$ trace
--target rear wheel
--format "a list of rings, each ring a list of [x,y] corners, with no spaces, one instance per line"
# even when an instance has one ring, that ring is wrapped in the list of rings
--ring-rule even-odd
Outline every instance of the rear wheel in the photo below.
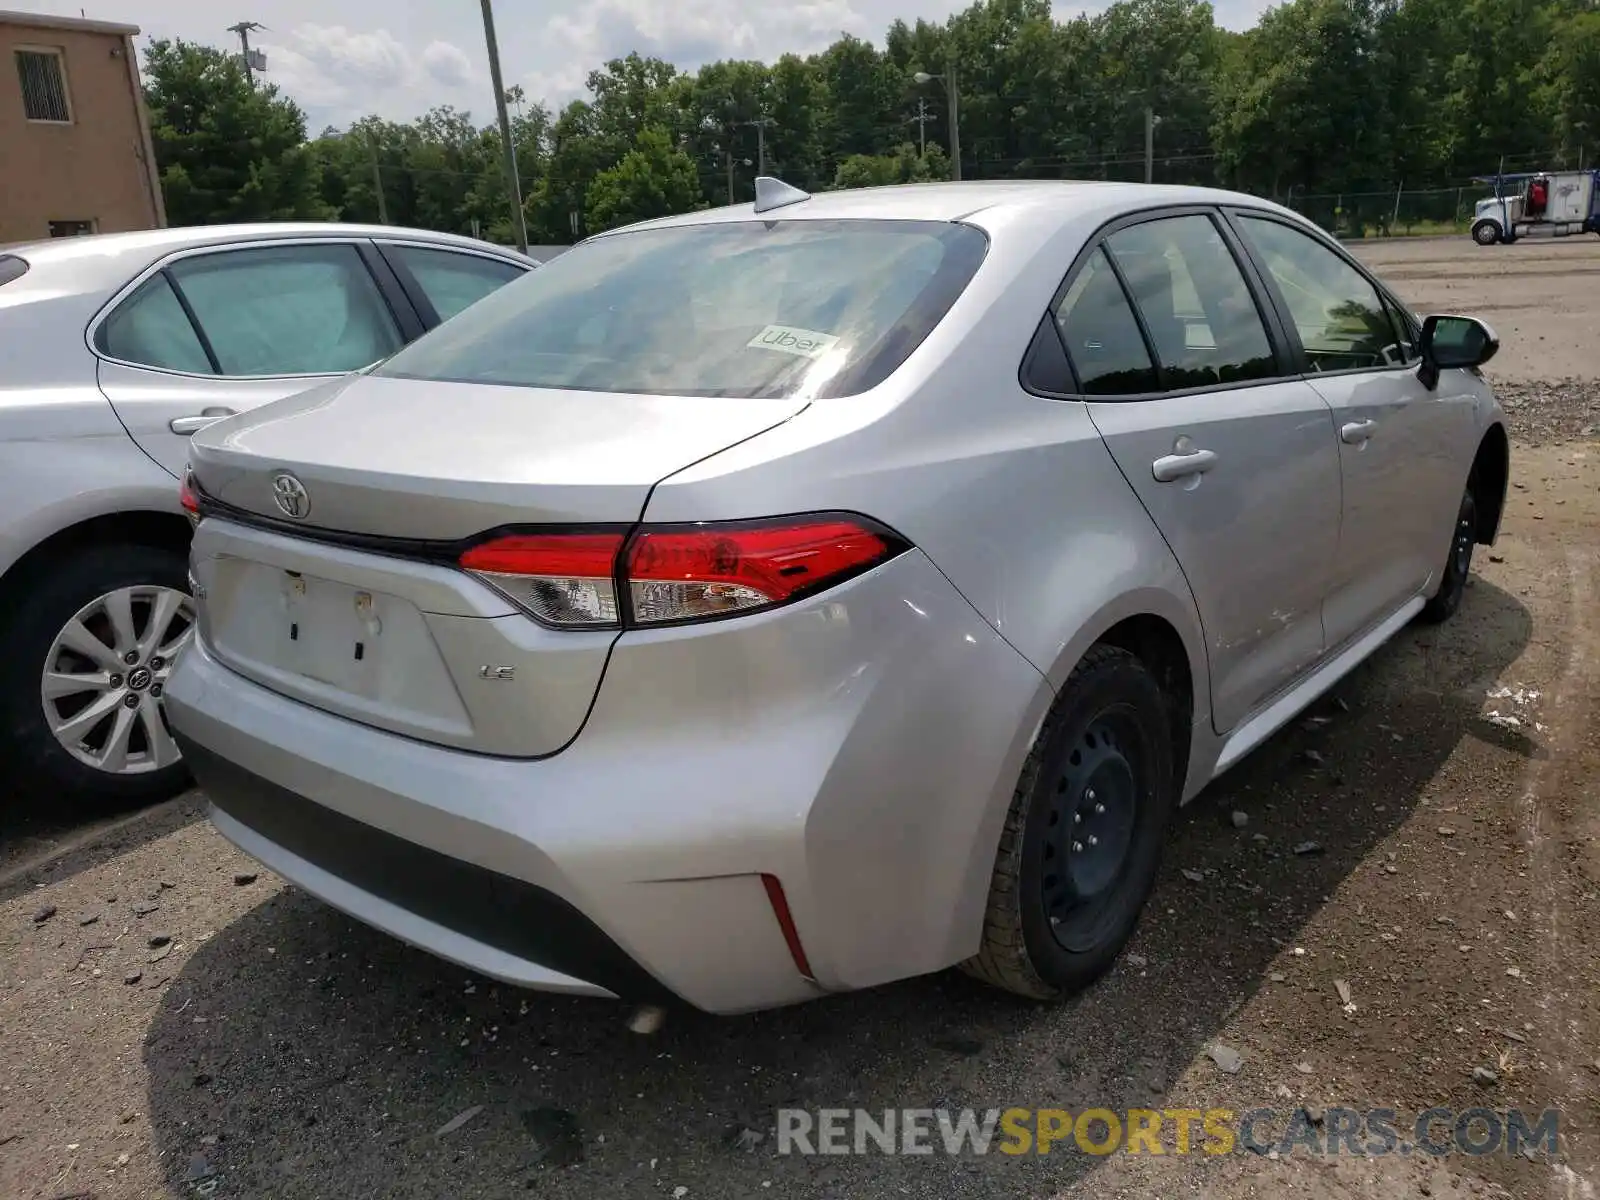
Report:
[[[5,655],[0,658],[0,732],[9,740],[22,789],[66,806],[127,807],[167,798],[187,784],[186,769],[165,722],[162,694],[175,657],[191,637],[194,617],[184,556],[173,548],[120,544],[85,549],[24,586],[13,607]]]
[[[1495,222],[1486,220],[1473,225],[1472,234],[1474,241],[1481,246],[1490,246],[1499,241],[1501,236],[1499,227]]]
[[[1038,736],[1015,792],[998,850],[979,954],[961,965],[965,971],[992,984],[1032,998],[1053,999],[1087,986],[1108,969],[1133,931],[1153,885],[1177,790],[1167,698],[1154,677],[1135,656],[1120,648],[1097,645],[1080,662]]]
[[[1449,554],[1438,591],[1429,600],[1420,614],[1420,619],[1428,623],[1440,623],[1453,615],[1460,606],[1470,571],[1474,547],[1476,542],[1477,518],[1475,497],[1470,482],[1461,500],[1452,534]]]

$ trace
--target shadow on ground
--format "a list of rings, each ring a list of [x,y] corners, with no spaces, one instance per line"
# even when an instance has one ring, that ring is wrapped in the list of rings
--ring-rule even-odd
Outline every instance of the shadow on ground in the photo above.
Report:
[[[1152,1106],[1266,976],[1270,964],[1343,882],[1409,816],[1440,766],[1463,739],[1504,735],[1479,717],[1484,686],[1519,655],[1531,634],[1528,612],[1510,595],[1477,579],[1458,620],[1443,630],[1410,629],[1312,710],[1325,724],[1295,722],[1186,809],[1133,951],[1109,977],[1076,1000],[1051,1008],[1018,1002],[952,973],[741,1019],[677,1016],[652,1038],[627,1034],[620,1006],[526,994],[495,986],[359,926],[292,888],[266,902],[201,946],[168,990],[145,1040],[155,1138],[179,1195],[186,1169],[211,1169],[217,1196],[557,1196],[668,1195],[685,1186],[688,1197],[968,1195],[1012,1196],[1063,1187],[1096,1168],[1089,1157],[777,1157],[770,1135],[751,1151],[737,1147],[739,1130],[770,1131],[779,1107]],[[434,1131],[480,1105],[470,1121],[439,1138]],[[1310,840],[1321,852],[1297,855],[1292,848]],[[1232,811],[1249,814],[1245,830],[1233,828]]]
[[[0,904],[41,884],[59,883],[205,817],[204,797],[193,791],[143,810],[120,814],[63,811],[48,798],[30,797],[0,805]]]

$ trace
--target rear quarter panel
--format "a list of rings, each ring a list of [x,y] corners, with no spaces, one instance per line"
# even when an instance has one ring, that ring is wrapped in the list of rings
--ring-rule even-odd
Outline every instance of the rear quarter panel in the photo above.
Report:
[[[1089,646],[1125,617],[1154,613],[1170,623],[1184,642],[1195,687],[1192,742],[1204,738],[1209,721],[1209,688],[1198,614],[1177,562],[1123,478],[1082,404],[1033,397],[1017,381],[1022,356],[1070,261],[1098,220],[1070,229],[1043,213],[1024,214],[1015,224],[992,223],[990,257],[942,323],[886,383],[860,396],[817,401],[778,427],[666,478],[653,491],[643,519],[666,522],[732,519],[826,510],[855,511],[883,521],[911,540],[987,623],[1044,677],[1045,687],[1020,677],[1016,688],[1037,690],[1002,703],[955,676],[927,681],[929,715],[946,715],[951,697],[1020,715],[1005,731],[1007,744],[971,748],[992,764],[984,786],[947,779],[932,791],[860,801],[878,811],[888,804],[910,821],[934,812],[967,854],[955,871],[951,926],[943,942],[947,962],[975,951],[1000,830],[1028,751],[1051,701]],[[1215,753],[1196,743],[1184,795],[1198,791]],[[949,847],[923,864],[923,874],[938,876],[952,869]],[[986,724],[970,720],[964,727],[946,724],[944,737],[979,736]],[[894,791],[893,774],[878,773],[876,789]],[[860,917],[890,927],[889,913]]]
[[[24,554],[52,535],[87,520],[112,514],[139,511],[181,513],[174,481],[133,443],[106,401],[92,382],[79,387],[0,393],[0,507],[9,517],[0,527],[0,578],[6,574]]]
[[[1065,223],[1045,208],[975,216],[992,238],[989,257],[944,320],[888,381],[863,395],[818,401],[783,425],[668,477],[653,492],[644,518],[651,521],[726,519],[826,509],[854,510],[886,522],[919,546],[992,626],[1058,688],[1087,648],[1117,621],[1147,612],[1175,626],[1189,651],[1197,721],[1208,715],[1205,659],[1194,600],[1168,547],[1128,487],[1082,404],[1032,396],[1018,383],[1019,366],[1030,340],[1076,252],[1099,224],[1122,211],[1107,209]]]

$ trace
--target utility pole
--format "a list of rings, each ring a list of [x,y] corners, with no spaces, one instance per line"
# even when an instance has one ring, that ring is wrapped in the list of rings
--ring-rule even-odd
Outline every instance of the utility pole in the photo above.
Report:
[[[525,219],[514,145],[502,77],[492,10],[492,0],[481,0],[481,5],[490,70],[503,146],[505,172],[512,205],[512,222],[518,250],[526,255],[528,247]]]
[[[916,123],[919,128],[919,157],[926,158],[926,125],[934,117],[928,111],[926,99],[919,99],[917,103],[917,111],[916,115],[908,119],[908,123]]]
[[[949,112],[949,136],[952,179],[958,181],[962,179],[958,125],[958,92],[954,52],[950,50],[946,71],[942,76],[918,70],[913,76],[914,81],[922,85],[936,79],[942,79],[946,87]]]
[[[730,134],[729,142],[725,152],[727,177],[727,202],[730,206],[735,203],[734,194],[734,162],[732,148],[732,139]]]
[[[381,175],[376,142],[369,129],[368,144],[375,190],[379,223],[385,225],[389,223],[387,211],[385,194]]]
[[[1155,115],[1152,108],[1147,105],[1144,110],[1145,128],[1145,184],[1153,183],[1154,143],[1154,133],[1155,127],[1159,120]]]
[[[950,126],[951,169],[953,181],[960,181],[962,177],[958,123],[958,96],[954,56],[953,50],[947,66],[946,81],[948,95]]]
[[[253,21],[242,21],[228,27],[228,31],[237,34],[241,45],[241,56],[248,82],[253,88],[254,84],[253,70],[264,70],[266,61],[264,55],[259,51],[252,51],[249,45],[248,37],[250,32],[265,29],[265,27]]]
[[[757,131],[758,141],[757,175],[764,175],[766,171],[765,164],[765,128],[775,123],[773,119],[768,117],[762,117],[749,121],[741,122],[742,125],[755,127]]]

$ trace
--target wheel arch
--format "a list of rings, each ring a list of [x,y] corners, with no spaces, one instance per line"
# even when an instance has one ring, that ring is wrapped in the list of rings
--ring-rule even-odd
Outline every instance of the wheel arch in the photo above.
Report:
[[[82,519],[58,529],[36,542],[0,574],[0,596],[6,596],[47,572],[52,565],[88,547],[116,544],[142,545],[169,548],[187,554],[191,531],[186,517],[173,512],[149,509],[133,509],[104,513]]]
[[[1195,704],[1195,677],[1187,646],[1176,628],[1166,618],[1146,613],[1125,618],[1102,634],[1095,644],[1116,646],[1134,655],[1156,678],[1169,701],[1169,719],[1174,757],[1174,781],[1179,790],[1183,788],[1189,763]]]
[[[1181,598],[1164,588],[1149,587],[1113,599],[1082,625],[1047,675],[1058,691],[1084,656],[1096,645],[1113,645],[1132,653],[1153,673],[1172,701],[1171,724],[1174,751],[1175,781],[1182,795],[1188,796],[1187,773],[1195,758],[1193,752],[1196,725],[1209,725],[1210,682],[1203,631],[1191,598],[1186,591]]]
[[[1497,422],[1487,429],[1479,444],[1469,476],[1468,486],[1472,491],[1477,510],[1476,542],[1485,545],[1493,545],[1498,535],[1509,481],[1509,442],[1503,425]]]

